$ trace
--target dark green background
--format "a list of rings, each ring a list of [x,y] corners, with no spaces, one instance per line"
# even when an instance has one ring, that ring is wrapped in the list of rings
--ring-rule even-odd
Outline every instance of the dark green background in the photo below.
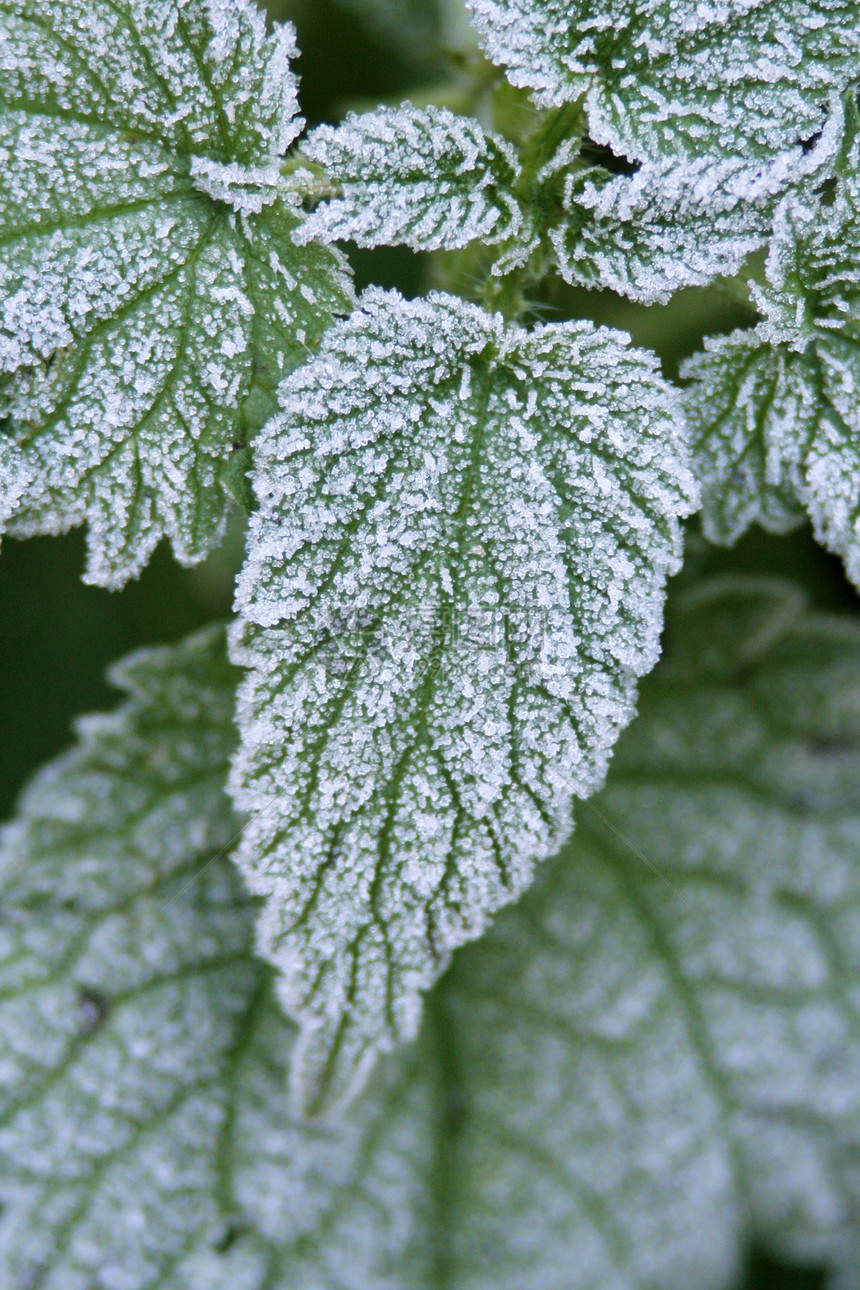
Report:
[[[84,544],[80,532],[63,538],[5,542],[0,553],[0,671],[3,699],[0,709],[0,814],[7,815],[21,786],[32,769],[67,745],[74,715],[112,704],[114,696],[103,677],[106,664],[142,644],[174,641],[200,625],[230,613],[233,577],[241,559],[242,533],[239,523],[222,550],[197,570],[181,570],[163,545],[138,582],[115,594],[81,584]],[[274,0],[274,17],[291,17],[298,27],[303,111],[311,123],[341,116],[347,106],[407,96],[413,85],[434,83],[446,75],[447,65],[434,36],[439,25],[431,0],[387,0],[389,10],[398,7],[399,23],[362,23],[350,9],[326,0]],[[727,331],[744,320],[717,290],[683,291],[668,307],[635,307],[614,297],[576,292],[562,286],[552,295],[555,317],[586,316],[630,330],[638,342],[657,350],[669,375],[674,375],[679,359],[697,348],[705,331]],[[855,612],[855,595],[842,576],[841,566],[818,548],[804,529],[783,540],[752,532],[733,552],[716,551],[697,539],[693,523],[685,578],[724,568],[787,573],[801,580],[817,605]],[[422,258],[399,249],[353,257],[359,286],[371,281],[414,295],[422,292],[426,266]],[[745,1290],[813,1290],[824,1282],[817,1271],[779,1268],[762,1253],[752,1254]],[[411,40],[407,19],[415,21]]]

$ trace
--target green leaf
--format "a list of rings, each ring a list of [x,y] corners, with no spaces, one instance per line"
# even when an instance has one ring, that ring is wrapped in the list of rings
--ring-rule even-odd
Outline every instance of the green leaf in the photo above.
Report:
[[[765,158],[814,137],[823,126],[828,98],[856,79],[860,41],[855,0],[764,0],[703,6],[698,0],[676,0],[675,4],[606,0],[597,8],[586,0],[467,0],[488,58],[505,69],[512,84],[532,90],[541,107],[584,100],[592,137],[622,155],[641,160],[675,154],[693,160],[704,156]]]
[[[731,543],[755,520],[774,531],[785,531],[807,511],[819,540],[843,558],[849,577],[860,587],[860,512],[857,501],[857,482],[860,477],[860,415],[856,393],[860,385],[860,278],[856,269],[860,247],[860,145],[855,141],[843,163],[832,201],[810,195],[786,199],[779,210],[767,263],[767,285],[754,291],[765,320],[755,330],[713,340],[681,370],[691,382],[686,401],[703,489],[705,531],[712,540]]]
[[[561,277],[573,285],[609,289],[644,303],[666,302],[674,291],[693,285],[705,285],[719,276],[734,277],[750,254],[765,244],[771,231],[775,210],[786,192],[808,191],[828,177],[842,141],[843,116],[835,110],[814,147],[788,149],[752,169],[746,156],[717,161],[705,157],[681,165],[676,157],[644,164],[631,176],[614,176],[599,167],[572,166],[564,176],[561,203],[563,213],[549,233]]]
[[[860,969],[860,631],[853,619],[812,616],[788,583],[740,579],[703,586],[676,606],[663,663],[642,688],[640,717],[621,740],[606,792],[581,810],[577,839],[432,993],[420,1042],[380,1069],[360,1105],[332,1126],[302,1124],[285,1114],[282,1083],[292,1041],[267,992],[266,972],[246,954],[250,914],[224,859],[203,860],[230,830],[214,772],[229,747],[228,682],[214,639],[158,654],[130,669],[139,693],[122,715],[84,728],[85,746],[50,770],[2,844],[3,954],[0,960],[0,1186],[0,1273],[7,1290],[600,1290],[731,1290],[745,1243],[756,1238],[787,1258],[830,1264],[856,1285],[860,1088],[856,1000]],[[98,803],[108,798],[113,823],[141,805],[127,797],[141,781],[156,791],[131,832],[105,834]],[[165,688],[172,694],[173,722],[160,719]]]
[[[477,121],[440,108],[406,105],[350,116],[340,127],[320,126],[303,144],[302,153],[318,170],[298,169],[290,179],[297,192],[321,193],[323,199],[296,235],[297,242],[351,240],[362,246],[405,244],[419,251],[460,248],[475,242],[498,248],[490,271],[500,276],[532,259],[546,268],[554,261],[562,277],[573,285],[611,289],[641,302],[666,301],[675,290],[737,273],[745,260],[768,240],[778,202],[788,192],[810,191],[829,177],[843,142],[844,117],[837,104],[814,146],[787,148],[763,163],[736,156],[717,162],[707,157],[683,164],[675,157],[643,165],[632,175],[618,175],[588,162],[579,149],[577,114],[564,109],[537,117],[523,140],[520,155],[503,138],[485,133]]]
[[[657,661],[665,576],[678,565],[679,522],[696,500],[673,396],[648,356],[627,347],[627,337],[582,322],[540,327],[529,333],[449,295],[408,303],[395,294],[370,291],[358,312],[327,334],[317,357],[282,386],[283,410],[258,439],[255,484],[259,502],[237,600],[243,621],[234,639],[233,658],[251,669],[239,706],[243,741],[234,776],[238,805],[252,816],[237,858],[253,889],[267,898],[260,945],[281,970],[280,997],[302,1026],[293,1084],[300,1105],[316,1110],[352,1096],[379,1051],[415,1034],[421,993],[443,970],[453,948],[479,935],[493,912],[528,886],[535,861],[551,853],[571,830],[571,797],[590,795],[602,781],[614,739],[632,715],[637,679]]]
[[[513,192],[520,170],[514,149],[501,138],[485,133],[477,122],[437,107],[416,108],[409,104],[357,115],[351,113],[340,127],[320,126],[303,142],[302,153],[324,169],[336,192],[312,214],[301,230],[300,240],[319,239],[326,242],[349,238],[362,247],[403,243],[419,251],[461,247],[477,239],[489,245],[519,235],[524,221]]]
[[[119,712],[79,723],[79,745],[36,777],[0,843],[0,1200],[13,1211],[0,1226],[0,1281],[8,1290],[169,1285],[172,1268],[198,1230],[209,1233],[219,1222],[219,1151],[229,1127],[229,1079],[236,1047],[247,1028],[268,974],[250,958],[253,907],[223,854],[239,833],[223,787],[235,736],[231,718],[236,677],[226,660],[223,630],[218,628],[170,649],[143,651],[114,669],[111,679],[129,695]]]
[[[603,167],[586,165],[579,154],[579,139],[565,137],[546,162],[532,157],[527,169],[508,141],[485,133],[477,121],[439,108],[406,106],[349,116],[341,127],[321,126],[303,143],[302,154],[325,174],[325,180],[299,168],[291,179],[298,191],[320,189],[325,196],[297,234],[297,240],[351,240],[362,246],[405,244],[419,251],[461,248],[473,242],[499,247],[490,272],[501,275],[526,263],[540,247],[570,284],[612,289],[643,301],[664,300],[677,288],[736,273],[746,257],[764,243],[779,196],[810,172],[817,175],[835,156],[841,137],[841,116],[836,113],[823,141],[807,157],[801,148],[790,150],[760,170],[751,186],[748,162],[733,159],[716,167],[710,162],[679,168],[676,160],[645,166],[633,176],[614,176]],[[559,126],[547,115],[526,139],[520,154],[540,152],[544,133],[554,142]]]
[[[15,373],[11,390],[12,433],[0,445],[0,515],[14,509],[8,530],[22,536],[89,523],[88,581],[116,587],[139,572],[159,538],[166,534],[183,564],[200,560],[220,538],[230,506],[221,475],[270,412],[277,382],[310,352],[329,322],[350,303],[341,260],[323,248],[298,249],[292,238],[302,216],[279,192],[280,156],[301,130],[289,61],[296,49],[290,26],[267,36],[263,16],[244,0],[90,0],[82,6],[47,0],[0,0],[0,369]],[[10,491],[22,470],[28,478],[26,497],[10,504]]]

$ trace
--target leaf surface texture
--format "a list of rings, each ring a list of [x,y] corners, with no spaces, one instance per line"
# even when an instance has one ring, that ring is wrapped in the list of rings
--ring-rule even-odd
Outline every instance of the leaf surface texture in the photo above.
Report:
[[[513,85],[531,89],[541,107],[583,101],[592,137],[630,159],[725,157],[765,158],[818,133],[824,122],[828,99],[856,78],[859,37],[853,0],[726,0],[725,4],[682,0],[670,5],[659,0],[608,0],[597,8],[584,0],[468,0],[473,20],[490,61],[504,67]]]
[[[860,586],[860,503],[857,482],[860,472],[860,417],[857,392],[860,387],[860,280],[857,269],[860,241],[860,152],[856,138],[842,161],[831,202],[825,194],[787,197],[780,206],[768,257],[766,284],[753,290],[764,320],[754,329],[707,341],[705,350],[688,361],[681,373],[690,380],[686,401],[703,493],[705,531],[712,540],[731,544],[754,520],[779,533],[808,513],[819,541],[843,558],[849,578]]]
[[[437,107],[418,109],[409,104],[351,116],[339,127],[319,126],[303,144],[302,153],[323,168],[336,193],[308,218],[301,231],[301,240],[351,240],[364,247],[403,243],[418,251],[461,247],[476,239],[488,244],[519,235],[523,219],[513,193],[520,169],[513,148],[500,138],[486,133],[477,122]]]

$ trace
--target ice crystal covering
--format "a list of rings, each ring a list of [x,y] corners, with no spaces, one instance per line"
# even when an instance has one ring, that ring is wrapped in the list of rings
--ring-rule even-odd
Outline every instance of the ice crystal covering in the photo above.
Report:
[[[478,122],[437,107],[418,108],[408,105],[349,116],[340,127],[321,126],[303,143],[302,152],[324,168],[337,194],[318,208],[301,229],[300,239],[350,239],[362,246],[404,243],[417,250],[461,247],[476,239],[490,244],[518,234],[523,220],[512,192],[520,170],[513,147],[500,138],[484,132]]]
[[[622,738],[605,793],[582,809],[576,840],[433,993],[419,1044],[384,1066],[350,1116],[326,1127],[291,1120],[283,1102],[291,1032],[273,1004],[264,967],[247,956],[251,914],[223,857],[203,866],[231,828],[217,786],[229,743],[228,682],[215,650],[201,642],[126,670],[150,695],[120,716],[84,726],[84,747],[47,771],[3,843],[0,1062],[0,1274],[8,1290],[439,1290],[731,1290],[743,1245],[753,1236],[790,1258],[856,1271],[860,1092],[855,1003],[860,971],[860,632],[849,619],[812,617],[788,585],[738,579],[699,590],[674,616],[666,660],[644,686],[639,719]],[[127,841],[106,840],[101,790]],[[174,719],[157,717],[168,690]]]
[[[295,40],[288,25],[267,36],[263,16],[244,0],[93,0],[77,5],[54,0],[0,0],[0,369],[15,373],[10,397],[13,428],[0,442],[0,514],[8,510],[16,460],[30,469],[31,483],[8,528],[23,536],[89,522],[88,580],[115,587],[140,570],[158,539],[166,534],[183,563],[201,559],[223,530],[228,502],[222,480],[224,469],[271,409],[271,394],[280,378],[304,357],[345,301],[346,284],[335,253],[320,247],[298,250],[291,237],[301,216],[277,198],[279,158],[301,129],[290,62]]]
[[[753,520],[781,532],[806,509],[820,541],[843,558],[850,578],[860,586],[860,407],[857,394],[860,385],[860,168],[856,141],[850,150],[831,201],[810,196],[786,199],[779,211],[767,265],[767,285],[756,292],[765,319],[755,330],[713,340],[684,367],[684,375],[693,381],[686,400],[703,484],[705,530],[714,541],[732,542]]]
[[[301,1106],[328,1106],[354,1092],[377,1052],[416,1033],[421,993],[443,969],[453,948],[480,934],[490,914],[525,889],[535,861],[549,854],[570,831],[572,797],[589,795],[601,783],[615,738],[632,713],[636,679],[656,662],[665,577],[679,559],[679,523],[695,499],[683,432],[671,394],[648,356],[627,347],[627,337],[579,322],[522,330],[448,295],[408,304],[395,294],[371,290],[359,311],[327,335],[316,358],[282,386],[283,409],[258,439],[255,485],[259,500],[239,587],[234,659],[252,670],[239,699],[242,742],[234,778],[237,801],[252,816],[237,858],[253,889],[267,897],[260,945],[280,969],[281,998],[302,1026],[293,1086]]]
[[[531,89],[543,107],[584,99],[591,136],[629,158],[656,159],[662,155],[764,157],[814,136],[822,127],[828,97],[856,78],[860,41],[855,0],[729,0],[719,4],[688,0],[666,3],[608,0],[596,7],[588,0],[467,0],[489,59],[505,68],[512,84]]]
[[[561,275],[571,284],[612,290],[642,302],[666,301],[678,288],[706,284],[718,276],[734,276],[748,256],[766,242],[779,200],[788,191],[806,190],[826,176],[842,143],[843,114],[835,109],[814,148],[791,148],[753,168],[746,157],[714,161],[706,157],[679,165],[676,158],[646,163],[632,176],[615,176],[598,168],[568,170],[563,182],[562,207],[566,215],[549,233]]]

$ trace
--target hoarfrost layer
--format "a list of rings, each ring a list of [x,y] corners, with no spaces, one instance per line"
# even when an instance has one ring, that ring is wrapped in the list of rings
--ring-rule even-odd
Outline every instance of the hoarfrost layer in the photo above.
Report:
[[[843,140],[844,114],[835,107],[818,141],[810,150],[794,147],[752,167],[748,158],[681,160],[675,158],[643,164],[633,176],[612,176],[606,170],[574,168],[565,175],[561,205],[565,215],[549,232],[561,276],[574,285],[610,289],[640,302],[666,302],[674,291],[736,274],[750,254],[767,243],[777,206],[785,194],[807,193],[828,178]]]
[[[646,355],[627,347],[626,337],[579,322],[523,331],[451,296],[408,303],[396,295],[371,290],[359,311],[327,335],[316,358],[282,386],[283,409],[258,440],[255,483],[259,502],[237,600],[243,622],[233,638],[234,659],[252,669],[240,699],[241,748],[234,778],[237,803],[252,816],[237,858],[252,887],[267,898],[259,943],[280,969],[281,997],[303,1026],[294,1084],[302,1105],[328,1104],[352,1095],[377,1053],[417,1031],[421,992],[441,973],[453,948],[479,935],[491,914],[528,885],[534,863],[557,847],[571,829],[571,799],[591,794],[601,782],[616,735],[632,715],[636,679],[656,661],[665,577],[678,565],[680,521],[696,501],[683,432],[671,393]]]
[[[753,330],[706,342],[706,350],[686,363],[682,374],[691,380],[687,403],[703,490],[705,532],[714,540],[732,543],[754,520],[779,533],[809,513],[818,539],[843,558],[849,577],[860,587],[860,512],[858,508],[860,421],[857,394],[860,384],[860,144],[855,141],[842,160],[831,202],[811,194],[784,200],[780,208],[767,262],[767,284],[754,292],[765,319]]]
[[[438,108],[403,107],[350,116],[340,127],[321,126],[303,145],[303,153],[320,173],[298,170],[291,181],[312,194],[316,183],[323,199],[295,236],[297,241],[350,239],[363,246],[404,243],[420,251],[462,247],[477,241],[497,249],[490,271],[501,275],[533,259],[546,268],[554,260],[563,278],[574,285],[612,289],[638,301],[666,301],[675,290],[737,273],[745,259],[767,241],[778,202],[788,192],[807,191],[830,175],[842,141],[844,120],[839,104],[835,104],[815,146],[787,148],[766,161],[752,161],[746,156],[718,160],[673,158],[645,164],[633,176],[617,176],[598,166],[584,166],[576,138],[567,138],[543,166],[524,165],[509,142],[484,132],[477,122]],[[526,139],[523,156],[536,140]],[[534,127],[537,140],[545,125]]]
[[[0,885],[4,914],[0,937],[0,1199],[0,1283],[9,1288],[40,1284],[43,1290],[87,1290],[94,1285],[169,1286],[171,1269],[194,1239],[215,1239],[223,1224],[218,1198],[218,1150],[229,1123],[228,1075],[232,1052],[266,972],[251,959],[252,902],[227,864],[213,860],[236,836],[237,825],[222,786],[235,737],[231,718],[235,676],[225,658],[224,631],[215,629],[171,649],[145,651],[113,669],[112,678],[129,696],[118,712],[78,722],[79,745],[46,768],[27,789],[14,822],[0,834]]]
[[[349,116],[341,127],[321,126],[303,143],[302,152],[312,161],[323,167],[337,194],[312,214],[300,232],[301,241],[350,239],[363,246],[404,243],[417,250],[461,247],[476,239],[490,244],[518,235],[523,220],[512,192],[520,170],[513,148],[502,139],[485,133],[477,122],[434,107],[419,109],[409,106]]]

